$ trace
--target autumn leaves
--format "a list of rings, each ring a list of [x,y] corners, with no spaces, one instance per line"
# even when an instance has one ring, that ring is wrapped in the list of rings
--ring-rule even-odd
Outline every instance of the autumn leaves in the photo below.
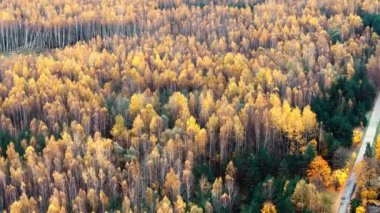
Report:
[[[0,158],[0,208],[13,211],[88,212],[120,211],[125,212],[235,212],[249,206],[266,212],[292,212],[292,209],[326,211],[321,203],[328,200],[316,185],[300,181],[295,192],[288,184],[287,178],[296,184],[293,173],[304,173],[309,162],[308,179],[326,187],[334,182],[344,183],[346,169],[332,171],[326,160],[319,156],[312,160],[315,152],[320,152],[321,145],[325,145],[315,114],[310,106],[323,89],[330,88],[337,77],[346,75],[350,78],[355,72],[355,59],[365,53],[367,47],[378,42],[379,38],[371,34],[369,29],[362,31],[362,24],[353,6],[330,1],[319,1],[328,12],[322,12],[317,1],[300,1],[296,7],[288,2],[261,2],[252,10],[255,1],[228,0],[224,1],[183,0],[77,1],[6,0],[0,3],[0,49],[5,52],[20,47],[66,47],[35,54],[0,56],[0,134],[7,133],[14,138],[24,131],[29,133],[19,144],[6,142]],[[262,187],[266,196],[257,195],[259,201],[255,201],[255,193],[243,187]],[[331,42],[328,32],[342,26],[337,42]],[[367,67],[376,74],[378,62],[374,56]],[[241,173],[252,169],[250,176]],[[316,203],[305,202],[307,196]],[[284,181],[277,178],[285,174]],[[274,187],[279,195],[273,194]]]

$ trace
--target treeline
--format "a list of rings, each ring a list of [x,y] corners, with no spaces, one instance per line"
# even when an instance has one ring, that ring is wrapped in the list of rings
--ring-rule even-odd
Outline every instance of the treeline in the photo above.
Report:
[[[2,1],[0,5],[0,52],[37,48],[55,48],[74,44],[79,41],[87,41],[97,36],[104,38],[114,35],[136,37],[158,34],[163,32],[174,36],[178,35],[195,36],[200,40],[204,40],[210,36],[225,36],[232,40],[236,39],[241,35],[262,36],[261,41],[257,40],[256,44],[251,46],[272,46],[283,39],[276,33],[282,29],[280,28],[273,32],[260,27],[260,21],[250,25],[248,20],[253,20],[251,12],[255,4],[259,6],[255,8],[257,16],[262,14],[260,4],[263,0],[235,0],[215,1],[193,0],[149,0],[143,1],[131,0],[127,2],[123,1],[88,1],[79,3],[74,0],[59,1],[51,3],[37,0],[27,1]],[[315,10],[322,7],[329,11],[329,16],[333,16],[335,24],[333,29],[342,27],[341,34],[342,39],[348,38],[353,29],[358,27],[359,21],[356,17],[351,17],[348,22],[343,22],[340,16],[334,16],[339,13],[354,14],[361,5],[365,5],[367,0],[362,0],[355,4],[344,7],[344,12],[333,3],[327,1],[320,5],[310,2],[299,2],[296,8],[296,13],[302,13],[302,8],[306,6]],[[284,6],[278,10],[274,8],[270,10],[278,12],[270,17],[268,13],[263,21],[270,23],[278,16],[284,16]],[[319,25],[326,25],[326,19],[319,22],[312,20],[312,25],[305,26],[307,31],[314,30]],[[243,19],[229,20],[231,16],[237,18],[239,9],[244,9]],[[288,7],[293,4],[293,0],[282,0],[277,2]],[[310,16],[306,16],[303,25],[308,23]],[[237,34],[231,34],[230,28],[234,28]],[[274,4],[269,1],[266,5],[272,8]],[[252,30],[260,30],[251,34]],[[244,32],[245,27],[249,32]]]
[[[79,41],[87,41],[98,36],[103,38],[115,35],[135,37],[154,34],[160,31],[165,31],[169,34],[176,35],[181,34],[192,35],[196,35],[195,28],[191,23],[196,23],[208,16],[208,13],[195,14],[187,12],[190,10],[200,10],[201,7],[207,6],[207,10],[224,9],[236,7],[243,8],[247,6],[252,6],[258,2],[252,0],[246,1],[238,0],[216,1],[192,0],[163,0],[155,1],[151,0],[143,1],[95,1],[79,2],[72,0],[58,1],[53,3],[36,0],[30,1],[2,1],[0,5],[1,12],[0,15],[0,51],[7,52],[15,50],[19,50],[37,48],[56,48],[74,44]],[[180,14],[192,14],[193,16],[187,17],[187,23],[181,23],[184,16]],[[226,29],[221,28],[218,33],[227,33]],[[183,28],[178,25],[183,24],[188,28]],[[219,23],[226,27],[226,24]]]

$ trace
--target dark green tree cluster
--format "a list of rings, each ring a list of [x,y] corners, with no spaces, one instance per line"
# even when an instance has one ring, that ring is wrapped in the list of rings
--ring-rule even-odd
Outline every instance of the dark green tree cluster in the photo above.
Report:
[[[45,146],[45,137],[41,134],[33,135],[28,128],[24,128],[23,130],[19,132],[16,136],[12,136],[8,131],[0,131],[0,154],[6,155],[6,150],[10,143],[14,143],[15,147],[15,149],[20,155],[24,155],[25,149],[26,144],[23,144],[23,140],[28,141],[32,141],[36,143],[37,151],[41,152]]]
[[[364,12],[366,11],[362,11],[358,14],[361,16],[363,23],[364,26],[368,26],[374,29],[373,30],[373,31],[380,35],[380,16],[379,14],[375,14]]]
[[[330,154],[340,146],[350,147],[352,143],[352,131],[355,126],[366,125],[367,121],[366,116],[366,112],[371,109],[376,92],[374,84],[367,77],[363,61],[357,60],[355,64],[355,75],[350,79],[344,76],[340,77],[337,81],[332,84],[331,88],[324,91],[321,96],[316,98],[312,106],[313,111],[316,112],[318,121],[322,124],[326,132],[325,138],[328,144],[328,150]]]
[[[235,199],[237,200],[233,209],[239,212],[259,212],[266,201],[270,201],[275,204],[278,212],[296,212],[291,201],[291,197],[294,191],[295,187],[301,176],[305,176],[306,171],[309,163],[314,158],[316,154],[313,147],[310,144],[302,155],[288,155],[282,160],[275,156],[271,155],[264,149],[260,149],[256,155],[250,153],[246,153],[236,156],[233,160],[237,172],[236,177],[237,187],[239,191],[239,196]],[[209,166],[207,163],[198,163],[194,166],[193,173],[195,178],[198,182],[196,185],[199,186],[199,182],[202,176],[207,178],[210,183],[215,182],[215,177],[221,176],[226,172]],[[205,207],[206,201],[211,199],[211,193],[203,194],[200,187],[197,188],[193,202],[200,206]],[[221,210],[227,212],[230,210],[226,208]],[[225,168],[224,164],[222,167]]]

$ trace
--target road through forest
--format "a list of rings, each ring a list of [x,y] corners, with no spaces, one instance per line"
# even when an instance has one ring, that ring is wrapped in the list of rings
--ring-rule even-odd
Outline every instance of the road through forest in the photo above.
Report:
[[[356,159],[353,168],[358,165],[359,162],[362,161],[365,153],[366,147],[368,143],[373,147],[376,135],[378,126],[380,121],[380,95],[378,95],[376,99],[374,107],[364,137]],[[346,213],[348,212],[352,194],[355,188],[356,182],[357,177],[353,169],[347,181],[345,187],[339,195],[338,200],[339,202],[338,213]]]

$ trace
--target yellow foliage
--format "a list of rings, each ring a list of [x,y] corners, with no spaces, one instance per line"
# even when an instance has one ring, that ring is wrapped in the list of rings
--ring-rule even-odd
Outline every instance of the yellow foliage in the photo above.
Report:
[[[203,213],[203,212],[202,208],[197,206],[198,205],[193,205],[190,210],[190,213]]]
[[[313,150],[317,150],[317,147],[318,143],[316,139],[314,137],[310,142],[309,144],[315,149]]]
[[[182,118],[180,119],[185,119],[182,121],[186,121],[190,115],[189,107],[187,98],[181,93],[180,92],[176,92],[172,94],[172,95],[169,99],[169,101],[167,105],[168,107],[175,119]]]
[[[310,132],[314,130],[316,126],[317,123],[316,114],[312,111],[310,106],[308,105],[305,107],[304,108],[302,114],[302,118],[303,124],[306,129],[306,131]]]
[[[211,192],[213,197],[217,198],[218,200],[222,192],[223,182],[222,178],[216,178],[213,184]]]
[[[138,137],[139,133],[140,135],[144,127],[144,123],[142,119],[141,118],[140,114],[138,115],[137,115],[133,123],[133,131]]]
[[[273,106],[270,110],[269,113],[272,122],[275,129],[285,133],[288,138],[292,141],[298,142],[297,144],[293,144],[291,152],[299,152],[305,149],[307,134],[314,133],[316,125],[317,122],[315,113],[311,111],[310,106],[306,106],[301,113],[301,111],[298,107],[292,108],[288,102],[286,101],[283,102],[282,107],[279,103],[278,99],[275,95],[271,95],[270,101]]]
[[[348,177],[348,169],[346,168],[344,169],[340,169],[336,170],[333,172],[333,176],[337,182],[338,182],[340,186],[343,186],[345,183]]]
[[[378,195],[378,191],[377,193],[376,190],[371,188],[369,189],[363,189],[360,194],[360,195],[363,200],[367,200],[376,199]]]
[[[186,125],[187,127],[186,131],[189,136],[193,136],[199,132],[200,131],[200,127],[196,122],[195,118],[193,116],[189,116],[191,117],[186,121]]]
[[[173,213],[173,209],[170,201],[167,197],[166,195],[158,205],[157,208],[157,213]]]
[[[138,113],[145,107],[147,101],[145,95],[140,93],[135,93],[137,94],[133,94],[131,98],[130,103],[128,110],[130,117],[133,120]]]
[[[207,132],[205,129],[201,129],[196,135],[195,138],[195,142],[197,143],[200,154],[205,154],[207,142],[208,141]]]
[[[311,18],[309,21],[310,25],[314,26],[315,27],[319,25],[318,23],[318,19],[315,17]]]
[[[5,21],[3,22],[12,21],[14,19],[10,13],[6,11],[1,11],[0,14],[0,21]]]
[[[277,211],[275,206],[272,202],[268,201],[266,202],[265,202],[262,209],[261,208],[261,213],[276,213]]]
[[[361,206],[359,206],[355,209],[355,213],[366,213],[366,211],[365,207]]]
[[[125,134],[126,129],[125,125],[125,121],[123,116],[119,114],[115,118],[115,124],[112,129],[111,132],[112,136],[116,137],[117,138],[123,136],[123,134]]]
[[[23,193],[18,201],[13,202],[10,206],[10,212],[13,213],[34,212],[37,212],[37,203],[32,197],[29,199],[28,200],[27,196]]]
[[[314,159],[309,165],[309,169],[307,170],[307,174],[310,181],[314,179],[315,178],[319,179],[323,182],[325,186],[329,186],[332,182],[331,168],[330,167],[327,161],[322,158],[321,156],[318,156],[314,158]]]
[[[135,67],[139,69],[143,69],[145,65],[145,62],[144,55],[140,54],[136,54],[133,59],[132,64]]]
[[[361,26],[362,26],[362,19],[359,17],[361,16],[350,14],[349,18],[348,16],[349,21],[349,25],[355,28],[357,28]]]
[[[174,205],[175,207],[175,212],[178,213],[184,213],[186,208],[186,203],[185,203],[180,195],[179,196],[178,194],[177,199]]]
[[[171,196],[174,198],[178,195],[179,195],[180,183],[179,179],[175,173],[173,169],[169,169],[171,170],[167,173],[165,182],[164,186],[166,194],[166,195]]]
[[[362,129],[356,128],[353,130],[353,137],[352,141],[353,139],[353,144],[359,144],[361,142],[363,135],[362,131],[360,130]]]
[[[354,59],[363,55],[368,46],[380,45],[378,36],[367,30],[358,30],[363,24],[354,7],[358,6],[374,12],[379,8],[378,0],[357,0],[360,4],[356,5],[349,1],[309,0],[296,6],[265,1],[255,6],[254,12],[248,5],[257,0],[217,0],[212,2],[203,0],[98,0],[5,0],[0,2],[0,52],[28,49],[58,48],[36,54],[0,54],[0,132],[9,133],[9,138],[16,138],[24,127],[31,130],[17,146],[12,143],[0,159],[0,191],[5,193],[6,202],[1,206],[13,212],[23,212],[36,206],[49,212],[70,211],[105,211],[115,192],[122,192],[122,212],[142,209],[135,205],[147,203],[145,211],[170,212],[202,212],[201,208],[188,204],[179,196],[186,188],[187,199],[193,200],[198,187],[191,172],[194,164],[223,165],[230,159],[238,158],[239,152],[256,154],[263,147],[273,156],[286,156],[290,154],[302,155],[309,142],[319,154],[330,153],[329,148],[318,135],[316,115],[308,105],[342,75],[352,76],[355,72]],[[238,205],[239,201],[235,185],[244,171],[237,171],[231,160],[227,167],[225,177],[216,179],[212,187],[203,187],[201,196],[211,192],[212,198],[202,205],[206,212],[221,211],[219,204],[230,207]],[[317,180],[329,186],[334,180],[342,185],[346,182],[348,169],[339,169],[332,173],[328,163],[319,155],[310,164],[307,174],[310,181]],[[313,184],[304,182],[298,186],[299,191],[293,197],[295,208],[312,209],[312,201],[324,198]],[[368,164],[362,173],[366,175],[358,186],[362,190],[367,182],[377,183],[377,167]],[[380,47],[368,62],[368,73],[378,73]],[[368,187],[361,192],[363,200],[378,197],[378,189]],[[363,136],[360,129],[354,129],[352,141],[357,145]],[[266,201],[261,212],[276,212],[276,206]],[[342,39],[334,45],[326,30],[339,29],[332,33]],[[318,6],[322,6],[333,15],[327,19],[320,15]],[[380,136],[376,148],[376,159],[380,160]],[[207,2],[205,7],[192,6],[201,2]],[[346,100],[350,107],[356,107],[353,100]],[[239,8],[231,7],[230,2],[240,4]],[[24,192],[35,196],[27,199]],[[146,193],[139,193],[149,186]]]

